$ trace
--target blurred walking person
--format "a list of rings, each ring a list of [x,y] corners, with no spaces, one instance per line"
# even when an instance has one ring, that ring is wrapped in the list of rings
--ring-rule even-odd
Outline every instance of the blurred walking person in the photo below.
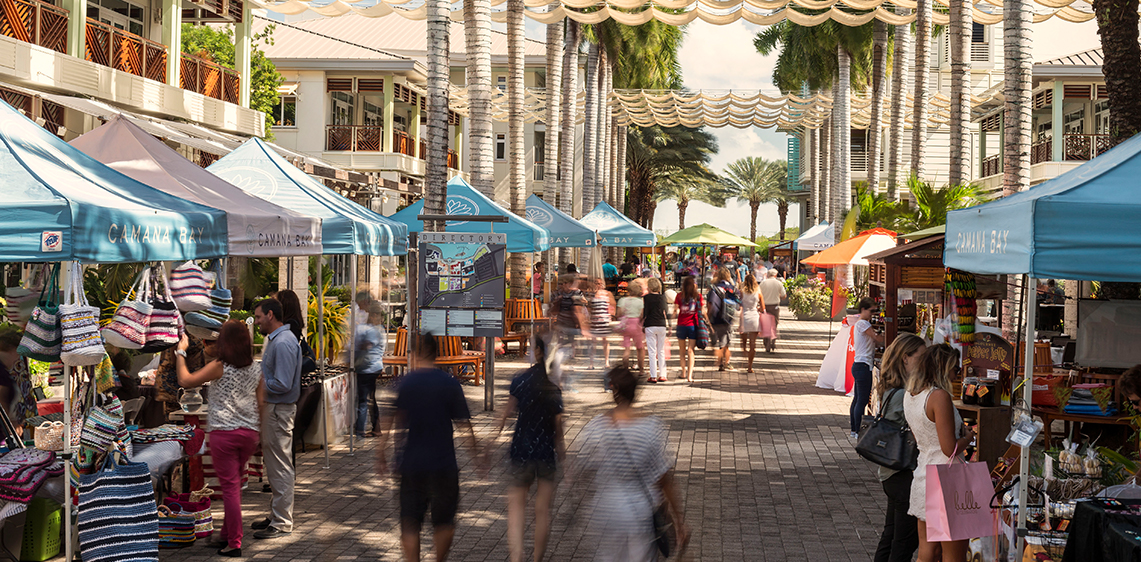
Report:
[[[635,347],[638,364],[638,372],[645,372],[645,336],[641,318],[644,305],[643,300],[646,280],[636,279],[630,282],[628,286],[628,295],[619,300],[617,306],[619,318],[619,331],[623,336],[623,363],[629,365],[630,350]]]
[[[694,277],[690,276],[684,279],[681,292],[677,294],[673,302],[676,320],[676,336],[680,350],[681,380],[692,382],[699,325],[703,317],[708,323],[708,316],[703,316],[704,302],[696,284]]]
[[[556,486],[557,467],[565,460],[565,444],[563,436],[563,407],[561,391],[549,378],[550,367],[554,359],[548,352],[551,343],[540,334],[533,338],[534,365],[514,378],[511,383],[509,400],[498,421],[498,432],[501,433],[508,419],[518,413],[510,449],[510,487],[508,493],[508,538],[510,561],[522,562],[524,558],[525,515],[527,498],[531,485],[537,483],[535,498],[535,524],[533,560],[538,562],[544,559],[552,519],[551,508]]]
[[[374,437],[379,427],[379,410],[376,398],[377,380],[383,374],[384,366],[383,360],[386,349],[387,335],[383,325],[383,307],[380,302],[374,301],[369,304],[367,323],[357,326],[356,343],[356,356],[357,410],[354,431],[357,438]],[[371,419],[371,431],[368,435],[364,433],[366,422]]]
[[[740,329],[742,342],[742,350],[747,356],[748,360],[746,373],[754,373],[753,365],[756,352],[756,341],[760,331],[761,311],[765,310],[765,302],[761,295],[760,287],[751,273],[745,275],[740,289],[741,311]]]
[[[591,369],[597,368],[596,353],[598,347],[602,347],[602,356],[601,365],[603,369],[609,368],[610,348],[610,343],[608,338],[612,332],[611,320],[616,308],[616,304],[612,293],[606,289],[606,283],[602,278],[594,279],[594,291],[589,301],[590,329],[591,346],[590,355]]]
[[[552,298],[560,351],[563,355],[562,363],[569,366],[570,361],[576,357],[576,340],[581,336],[589,338],[589,323],[588,302],[585,296],[579,288],[580,280],[577,273],[567,273],[559,277],[560,289],[559,293]],[[565,370],[561,379],[556,381],[566,390],[571,381],[570,370]]]
[[[646,281],[649,292],[643,298],[642,322],[644,329],[649,366],[649,382],[667,382],[666,370],[667,330],[667,317],[666,302],[662,290],[662,285],[659,279],[650,279]]]
[[[617,367],[609,373],[613,388],[614,408],[592,419],[582,431],[584,445],[581,454],[582,470],[593,475],[597,492],[592,523],[593,532],[600,533],[596,560],[620,562],[651,562],[657,560],[659,555],[654,539],[652,522],[656,508],[663,504],[674,522],[672,527],[680,551],[689,538],[683,511],[673,480],[670,455],[667,449],[667,428],[658,417],[645,415],[634,407],[638,379],[630,370],[624,367]]]
[[[455,533],[455,521],[459,500],[459,472],[454,443],[454,424],[458,424],[468,438],[473,458],[478,458],[476,439],[470,420],[470,412],[459,380],[434,365],[439,352],[436,338],[431,333],[419,336],[416,342],[411,370],[399,383],[394,404],[395,411],[383,417],[377,451],[377,470],[381,476],[387,475],[389,468],[386,453],[388,434],[395,424],[406,428],[403,451],[397,462],[401,527],[401,542],[405,560],[415,562],[420,560],[420,537],[423,520],[430,508],[436,559],[441,562],[446,560]]]
[[[777,335],[777,328],[779,324],[779,305],[782,299],[787,298],[787,292],[783,282],[777,276],[779,272],[775,269],[769,269],[760,283],[760,289],[764,311],[773,316],[774,324],[773,328],[774,332],[773,337],[764,339],[765,350],[770,353],[775,352]]]

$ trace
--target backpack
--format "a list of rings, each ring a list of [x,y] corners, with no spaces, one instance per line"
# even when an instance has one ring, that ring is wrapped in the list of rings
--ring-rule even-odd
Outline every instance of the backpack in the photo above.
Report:
[[[719,302],[717,318],[722,323],[732,326],[736,324],[740,318],[742,307],[738,296],[734,291],[715,285],[713,291]]]

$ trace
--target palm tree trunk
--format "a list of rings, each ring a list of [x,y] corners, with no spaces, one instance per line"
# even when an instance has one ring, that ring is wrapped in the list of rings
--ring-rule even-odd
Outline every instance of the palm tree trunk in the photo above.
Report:
[[[822,144],[821,146],[822,133],[821,129],[809,129],[810,147],[810,155],[811,159],[810,168],[811,172],[810,177],[811,192],[810,211],[813,225],[817,224],[825,217],[821,210],[821,191]]]
[[[831,223],[833,221],[831,200],[832,188],[831,184],[832,172],[832,119],[829,118],[825,120],[820,132],[822,139],[820,150],[822,165],[820,202],[820,215],[825,220]]]
[[[755,242],[757,237],[756,232],[756,224],[760,203],[760,201],[749,201],[751,214],[750,223],[750,235],[749,240]]]
[[[585,214],[597,204],[595,197],[597,170],[597,141],[598,85],[599,49],[597,44],[591,43],[588,47],[588,54],[584,90],[586,94],[583,151],[584,156],[583,167],[583,198],[584,204],[583,213]]]
[[[777,202],[778,219],[780,228],[779,237],[781,242],[785,241],[785,235],[787,220],[789,209],[789,204],[786,199],[782,199]]]
[[[600,45],[599,54],[599,80],[600,84],[597,110],[598,130],[597,128],[598,157],[597,168],[599,179],[597,186],[598,192],[598,200],[610,202],[609,185],[610,168],[609,163],[609,146],[610,134],[609,127],[610,121],[607,105],[609,85],[610,57],[604,46]]]
[[[425,198],[424,213],[429,214],[444,214],[446,201],[448,130],[449,41],[450,9],[448,0],[427,0],[428,81],[427,79],[428,101],[427,129],[428,149],[425,177]],[[424,230],[431,233],[443,226],[434,221],[425,221]]]
[[[970,69],[971,11],[970,4],[959,1],[950,2],[950,27],[949,31],[951,67],[950,83],[951,93],[950,122],[950,157],[948,181],[952,185],[963,184],[970,180],[971,171],[970,118]]]
[[[836,166],[838,175],[837,184],[837,212],[842,219],[845,212],[852,206],[851,157],[851,56],[844,47],[837,47],[838,68],[837,107],[837,118],[839,138]]]
[[[930,72],[932,21],[932,9],[931,0],[917,0],[916,37],[914,98],[911,158],[911,169],[922,179],[924,175],[924,156],[927,132],[928,106],[930,99],[930,90],[928,82]]]
[[[527,191],[524,130],[526,125],[524,114],[524,0],[507,0],[508,73],[508,109],[509,121],[508,125],[510,208],[513,213],[519,216],[525,216]],[[511,271],[511,293],[516,296],[529,294],[528,279],[527,256],[522,253],[512,253],[510,257]]]
[[[892,101],[889,134],[890,147],[888,158],[887,196],[890,201],[897,200],[897,186],[900,180],[900,167],[903,162],[903,144],[905,128],[907,80],[909,72],[911,38],[911,25],[905,24],[895,26],[892,83]],[[906,13],[906,9],[897,8],[896,14]]]
[[[627,147],[627,127],[623,125],[616,127],[617,131],[617,146],[616,189],[617,209],[624,214],[626,214],[626,169]]]
[[[1004,196],[1028,189],[1030,181],[1029,173],[1030,161],[1032,71],[1030,26],[1032,15],[1032,6],[1030,0],[1012,0],[1004,6],[1004,47],[1005,51],[1004,72],[1004,89],[1005,105],[1004,109],[1003,190]]]
[[[464,2],[465,36],[467,58],[466,80],[469,98],[469,174],[472,187],[488,197],[494,197],[493,134],[493,123],[491,111],[491,98],[492,86],[490,48],[491,37],[490,0],[468,0]]]
[[[679,213],[679,231],[685,229],[685,216],[688,205],[688,200],[678,198],[677,205]],[[651,222],[652,225],[652,219]]]
[[[545,131],[543,183],[543,200],[559,208],[560,186],[558,180],[558,161],[560,145],[560,114],[561,108],[562,53],[564,46],[564,23],[560,21],[553,24],[547,24],[546,67],[546,115],[544,119]],[[551,262],[551,253],[547,252],[542,260]],[[552,250],[558,260],[559,250]]]
[[[563,21],[566,27],[563,56],[560,100],[563,106],[561,113],[559,142],[560,146],[560,157],[557,163],[559,167],[560,183],[558,208],[569,216],[574,216],[574,177],[576,156],[575,149],[576,126],[578,106],[579,60],[579,24],[568,18]],[[572,253],[570,249],[562,248],[559,254],[559,264],[570,263]]]
[[[842,121],[840,114],[840,108],[842,104],[838,74],[833,84],[833,105],[831,121],[832,127],[830,138],[831,143],[830,150],[831,154],[830,161],[831,170],[830,174],[829,199],[829,215],[837,223],[840,219],[840,187],[842,162],[840,153],[843,142],[843,135],[840,128]]]
[[[887,24],[877,19],[873,24],[873,65],[871,114],[868,133],[867,183],[872,192],[878,191],[880,176],[880,154],[882,150],[882,123],[881,116],[887,89],[886,81],[888,38],[888,29]]]
[[[1110,116],[1109,131],[1111,144],[1115,145],[1129,138],[1141,130],[1141,85],[1137,82],[1141,73],[1141,48],[1138,43],[1138,6],[1125,0],[1094,0],[1092,4],[1096,15],[1104,58],[1102,69],[1105,78]]]

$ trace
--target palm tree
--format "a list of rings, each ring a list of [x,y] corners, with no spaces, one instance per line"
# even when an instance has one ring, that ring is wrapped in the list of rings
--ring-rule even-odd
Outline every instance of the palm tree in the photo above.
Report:
[[[917,0],[916,27],[914,100],[911,157],[911,169],[922,177],[924,169],[924,158],[927,130],[928,106],[930,99],[930,89],[928,83],[931,54],[932,14],[931,0]]]
[[[1098,32],[1101,38],[1103,57],[1102,70],[1105,78],[1110,116],[1109,131],[1111,144],[1115,145],[1129,138],[1141,130],[1141,88],[1136,77],[1141,76],[1141,48],[1138,43],[1138,5],[1127,1],[1091,0],[1098,22]]]
[[[874,188],[878,188],[880,172],[879,160],[882,149],[882,130],[881,115],[887,90],[886,77],[888,60],[889,40],[888,28],[887,24],[877,19],[873,24],[873,44],[872,97],[871,114],[868,132],[867,183]]]
[[[911,43],[911,26],[907,24],[895,26],[893,43],[892,102],[889,130],[890,147],[888,157],[887,196],[894,201],[897,197],[897,184],[899,180],[900,167],[903,162],[903,140],[905,128],[907,77],[909,73],[908,67],[910,60],[909,51]],[[896,14],[906,12],[905,8],[896,8]]]
[[[661,185],[671,179],[686,178],[714,180],[718,177],[708,169],[708,162],[717,149],[716,139],[703,129],[652,126],[647,128],[635,127],[629,130],[627,165],[629,184],[629,203],[626,214],[637,223],[646,228],[651,228],[657,200],[656,194]]]
[[[524,114],[524,0],[507,0],[508,71],[508,126],[510,209],[515,215],[522,216],[526,214],[527,185],[524,140],[525,119]],[[511,288],[513,294],[522,295],[529,291],[529,273],[525,255],[521,253],[512,253],[510,257],[511,271]]]
[[[580,30],[579,24],[568,18],[564,20],[566,27],[563,56],[561,101],[562,105],[559,142],[560,146],[560,157],[557,161],[561,177],[559,191],[558,208],[568,215],[573,216],[575,157],[575,136],[578,111],[579,56]],[[571,254],[570,249],[560,249],[559,263],[569,263]]]
[[[559,198],[558,169],[560,145],[561,119],[562,72],[564,41],[564,22],[561,21],[547,25],[546,68],[546,107],[544,149],[543,161],[544,201],[558,206]]]
[[[950,2],[950,27],[949,32],[951,68],[950,86],[951,96],[950,119],[950,162],[948,179],[950,184],[960,184],[969,180],[971,160],[970,147],[970,46],[972,22],[970,8],[966,2]]]
[[[588,57],[585,78],[584,91],[586,96],[584,109],[585,117],[583,139],[583,177],[582,184],[583,212],[589,212],[597,203],[595,198],[597,167],[597,131],[598,91],[599,47],[597,43],[590,43],[588,47]]]
[[[729,164],[723,173],[724,181],[735,197],[749,202],[751,214],[750,223],[750,240],[756,239],[756,222],[760,205],[778,199],[781,192],[781,176],[787,177],[787,161],[769,161],[759,157],[745,157]],[[785,165],[782,171],[781,162]]]
[[[1032,16],[1032,8],[1030,0],[1010,0],[1004,7],[1004,88],[1005,106],[1004,110],[1003,189],[1004,196],[1028,189],[1029,185],[1031,119],[1032,67],[1030,48],[1030,27]]]
[[[915,203],[915,208],[901,219],[901,226],[915,231],[945,224],[948,211],[970,207],[987,202],[989,199],[979,185],[969,183],[949,184],[937,189],[929,182],[922,181],[914,172],[908,179],[908,186]]]
[[[469,130],[468,153],[470,182],[473,188],[487,196],[494,198],[493,135],[493,125],[491,109],[492,82],[490,49],[491,37],[490,0],[466,0],[463,9],[467,60],[466,77],[469,99]]]
[[[656,201],[672,200],[676,201],[679,213],[679,230],[685,229],[685,216],[688,205],[692,201],[701,201],[717,207],[723,207],[731,193],[724,184],[713,179],[680,174],[668,176],[661,184],[655,196]]]
[[[428,150],[425,176],[424,209],[425,214],[445,214],[446,184],[448,180],[447,162],[448,134],[449,58],[450,4],[445,0],[427,0],[427,13],[428,107],[427,124]],[[424,231],[437,231],[437,221],[425,221]]]

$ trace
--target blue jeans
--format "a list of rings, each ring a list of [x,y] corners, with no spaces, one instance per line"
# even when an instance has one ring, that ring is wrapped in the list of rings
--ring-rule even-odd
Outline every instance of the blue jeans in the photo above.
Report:
[[[872,383],[872,373],[871,366],[865,363],[859,362],[854,362],[850,370],[854,380],[854,394],[850,412],[851,432],[859,432],[864,412],[870,400],[870,396]]]
[[[355,433],[359,436],[363,435],[366,421],[371,413],[373,432],[377,431],[379,410],[375,395],[379,373],[357,373],[357,417],[355,425]]]

